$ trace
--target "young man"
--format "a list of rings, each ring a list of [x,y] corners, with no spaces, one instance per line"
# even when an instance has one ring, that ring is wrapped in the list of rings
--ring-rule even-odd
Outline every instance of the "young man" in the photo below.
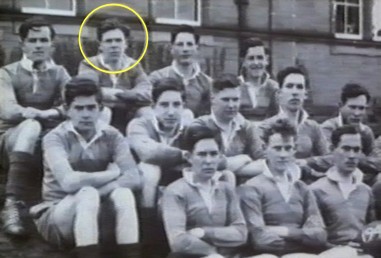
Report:
[[[295,161],[297,131],[288,119],[279,119],[270,124],[263,133],[266,159],[261,160],[263,169],[261,174],[249,180],[237,189],[241,199],[241,207],[247,223],[252,247],[256,254],[267,253],[278,255],[301,252],[318,252],[325,246],[326,236],[322,219],[312,192],[308,189],[306,184],[299,180],[300,171]],[[302,255],[294,257],[306,257]]]
[[[132,191],[140,187],[140,177],[135,163],[132,157],[126,140],[116,129],[102,122],[98,119],[100,115],[102,96],[98,86],[90,79],[74,78],[66,85],[65,94],[65,106],[67,110],[68,120],[62,123],[43,138],[44,159],[43,202],[31,208],[31,214],[41,235],[49,242],[62,248],[75,246],[78,258],[89,257],[93,258],[100,257],[99,246],[100,228],[104,223],[97,220],[100,212],[107,212],[107,220],[115,216],[115,236],[118,247],[118,257],[139,258],[138,241],[138,224],[134,196]]]
[[[344,86],[341,93],[341,102],[338,116],[327,120],[320,125],[327,141],[331,146],[331,136],[333,131],[344,125],[352,125],[356,127],[360,134],[363,142],[362,149],[362,156],[360,160],[359,167],[365,175],[364,176],[364,180],[367,184],[372,185],[376,182],[379,171],[381,171],[381,156],[377,152],[375,146],[375,138],[372,129],[363,123],[365,119],[367,106],[370,100],[370,93],[363,87],[361,85],[349,83]],[[307,160],[308,165],[318,171],[327,171],[333,164],[333,160],[332,155],[327,155],[322,157],[315,157]]]
[[[41,176],[41,169],[40,137],[48,129],[52,128],[57,124],[55,119],[61,119],[63,110],[59,108],[61,101],[61,90],[70,77],[64,67],[56,65],[51,58],[53,50],[53,42],[55,35],[55,31],[51,25],[41,18],[31,18],[22,23],[19,29],[23,54],[22,60],[8,65],[0,69],[0,152],[2,168],[8,172],[8,180],[6,186],[6,198],[4,208],[2,213],[3,229],[6,233],[19,236],[25,235],[26,231],[20,218],[19,210],[21,201],[26,201],[28,205],[40,198],[35,194],[40,192]]]
[[[262,142],[259,136],[259,132],[252,122],[245,119],[239,112],[241,93],[236,76],[229,74],[224,74],[214,80],[213,85],[211,115],[202,116],[195,120],[192,125],[198,125],[207,127],[213,131],[222,141],[222,151],[227,158],[220,164],[220,168],[225,167],[239,177],[253,176],[256,174],[253,169],[253,164],[255,160],[262,158]]]
[[[306,75],[301,69],[294,67],[288,67],[279,72],[277,77],[280,87],[278,98],[279,98],[280,110],[278,114],[262,122],[259,127],[262,130],[266,130],[267,127],[280,118],[287,118],[297,129],[297,142],[298,140],[296,158],[303,159],[313,156],[317,156],[325,154],[328,152],[328,147],[323,134],[317,122],[308,119],[308,115],[303,108],[304,101],[306,98],[307,91],[306,86]]]
[[[235,257],[238,252],[237,248],[246,242],[247,230],[234,188],[217,179],[221,174],[216,171],[222,157],[221,146],[214,133],[205,127],[196,126],[188,128],[186,136],[187,159],[191,166],[183,170],[183,177],[170,185],[166,188],[163,199],[163,218],[167,235],[172,252],[169,257],[176,258],[190,257],[195,258],[224,258]]]
[[[179,80],[185,85],[185,107],[193,112],[196,117],[209,113],[210,109],[210,98],[211,78],[201,71],[200,65],[197,61],[197,58],[199,50],[199,41],[200,37],[191,26],[183,25],[174,30],[171,35],[171,52],[173,59],[172,65],[153,72],[149,76],[150,80],[153,84],[162,78],[169,77]]]
[[[143,175],[143,181],[141,209],[141,222],[144,244],[148,247],[143,249],[149,251],[158,250],[160,234],[158,234],[159,228],[157,221],[157,190],[159,185],[167,185],[172,182],[181,177],[181,172],[183,167],[186,162],[184,154],[186,152],[180,149],[183,136],[184,126],[184,101],[183,86],[178,80],[171,78],[163,78],[156,82],[153,89],[152,94],[153,103],[152,107],[154,115],[144,117],[136,118],[130,122],[127,131],[127,136],[131,143],[131,147],[135,152],[140,161],[139,167]]]
[[[241,72],[239,78],[241,82],[241,94],[242,98],[241,103],[241,113],[254,121],[261,121],[267,117],[271,117],[277,114],[279,107],[276,98],[276,93],[279,88],[278,83],[270,78],[270,76],[266,70],[269,61],[265,51],[265,47],[262,41],[256,38],[249,38],[243,42],[243,45],[240,52],[240,57],[242,60]]]
[[[79,70],[79,74],[87,74],[88,77],[96,81],[102,88],[105,105],[111,108],[112,114],[111,124],[124,133],[127,124],[130,119],[136,115],[136,112],[143,112],[142,107],[149,106],[151,101],[151,91],[152,87],[140,63],[134,68],[124,73],[116,74],[107,74],[94,69],[94,68],[84,60],[80,63]],[[99,55],[89,58],[94,65],[103,69],[111,71],[123,70],[134,64],[136,60],[124,54],[129,45],[130,29],[115,19],[105,19],[97,29],[97,35],[99,43]]]
[[[366,224],[374,220],[373,199],[372,191],[368,186],[361,182],[361,173],[357,168],[361,154],[362,145],[361,136],[353,125],[345,125],[334,130],[331,135],[331,140],[333,151],[333,165],[327,172],[325,177],[318,180],[310,186],[316,197],[319,208],[323,217],[328,235],[328,241],[330,246],[347,245],[354,247],[359,247],[361,241],[361,232]]]

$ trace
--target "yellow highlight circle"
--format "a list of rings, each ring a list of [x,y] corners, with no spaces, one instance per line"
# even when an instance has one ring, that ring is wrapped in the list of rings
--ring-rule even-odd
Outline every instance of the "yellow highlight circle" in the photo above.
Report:
[[[117,74],[125,72],[133,68],[140,63],[140,62],[145,55],[147,51],[148,47],[148,42],[149,38],[147,26],[141,16],[132,8],[124,4],[110,3],[111,4],[106,4],[99,6],[91,11],[85,18],[82,23],[80,27],[78,36],[78,40],[80,51],[83,56],[88,63],[95,69],[101,72],[109,74]],[[105,70],[95,65],[89,60],[84,52],[82,47],[81,36],[83,28],[83,27],[92,14],[93,14],[97,11],[106,7],[120,7],[128,10],[135,14],[139,19],[143,26],[145,33],[145,46],[142,53],[136,62],[132,65],[126,68],[126,69],[114,71]]]

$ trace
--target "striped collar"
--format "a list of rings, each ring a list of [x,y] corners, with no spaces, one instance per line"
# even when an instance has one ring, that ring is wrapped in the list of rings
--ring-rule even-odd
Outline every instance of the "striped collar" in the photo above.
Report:
[[[172,68],[175,73],[180,76],[183,80],[187,80],[188,81],[195,78],[200,74],[201,70],[201,69],[198,63],[196,62],[193,63],[192,66],[193,73],[192,74],[190,77],[191,78],[184,78],[184,74],[181,73],[177,66],[176,61],[173,61],[171,65]]]
[[[261,79],[260,84],[259,86],[256,86],[249,82],[244,79],[246,78],[242,75],[240,75],[239,74],[238,79],[242,85],[245,85],[247,87],[265,87],[267,83],[270,78],[270,75],[266,72],[265,71]]]
[[[170,145],[180,136],[184,129],[184,126],[182,122],[182,119],[180,119],[180,123],[174,128],[169,136],[170,139],[169,144]],[[155,115],[154,114],[151,118],[151,121],[154,129],[159,136],[162,142],[165,139],[168,134],[160,129],[159,125],[159,121],[157,119]]]
[[[201,188],[202,186],[203,185],[199,183],[194,181],[194,172],[190,169],[192,168],[184,168],[182,173],[183,175],[184,180],[190,185],[197,188]],[[222,172],[216,171],[212,178],[211,178],[209,182],[213,190],[217,189],[220,183],[219,182],[221,181],[219,181],[222,176]]]
[[[120,59],[119,61],[119,65],[118,65],[120,70],[128,68],[134,61],[133,59],[125,54],[123,54]],[[97,57],[98,60],[101,65],[107,69],[111,71],[115,70],[113,69],[107,64],[105,62],[102,54],[99,54]]]
[[[302,124],[309,118],[309,114],[303,109],[302,109],[298,111],[298,121],[297,125],[301,125]],[[278,118],[288,118],[288,117],[286,113],[282,108],[283,107],[279,107],[279,113],[277,115]]]
[[[334,166],[329,169],[328,170],[326,173],[327,178],[335,182],[340,183],[342,182],[342,178],[340,176],[336,166]],[[353,184],[357,185],[361,183],[363,179],[363,174],[361,170],[357,168],[353,171],[352,176],[353,180]]]

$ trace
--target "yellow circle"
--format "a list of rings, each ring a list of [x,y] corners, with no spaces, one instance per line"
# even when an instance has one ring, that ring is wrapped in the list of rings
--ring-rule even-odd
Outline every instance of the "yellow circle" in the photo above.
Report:
[[[80,27],[78,36],[78,40],[80,51],[83,56],[88,63],[95,69],[101,72],[109,74],[117,74],[125,72],[135,67],[142,59],[146,53],[148,46],[148,41],[149,39],[147,27],[144,21],[140,15],[132,8],[126,5],[114,3],[109,3],[111,4],[106,4],[99,6],[91,11],[85,18],[82,23]],[[82,47],[81,36],[83,28],[84,25],[91,15],[100,9],[104,8],[107,7],[119,7],[127,9],[133,13],[138,17],[142,24],[145,32],[145,46],[142,53],[136,62],[132,65],[126,68],[126,69],[114,71],[105,70],[96,66],[89,60],[84,52]]]

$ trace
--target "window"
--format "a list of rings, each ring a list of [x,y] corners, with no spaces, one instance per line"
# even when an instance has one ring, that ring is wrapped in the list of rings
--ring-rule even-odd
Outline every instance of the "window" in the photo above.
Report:
[[[363,16],[362,9],[363,5],[362,0],[335,0],[334,3],[335,30],[335,35],[337,38],[352,39],[362,39],[363,30],[362,26],[363,22]]]
[[[25,13],[42,14],[52,15],[56,15],[75,16],[76,14],[76,0],[22,0],[21,3],[21,7],[22,5],[21,11]]]
[[[156,22],[160,23],[173,24],[186,24],[190,25],[197,26],[201,25],[201,0],[154,0],[154,14],[156,18]]]
[[[377,0],[378,1],[373,1],[372,14],[372,28],[373,40],[377,41],[381,41],[381,14],[380,16],[381,10],[381,1]]]

